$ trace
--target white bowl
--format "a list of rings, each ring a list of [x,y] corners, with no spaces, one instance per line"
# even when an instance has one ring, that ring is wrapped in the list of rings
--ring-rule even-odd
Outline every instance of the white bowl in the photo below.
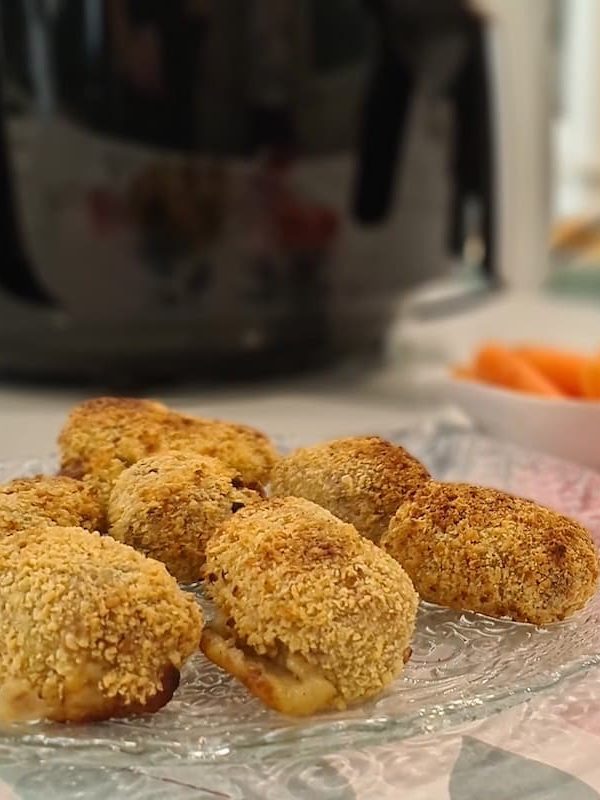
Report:
[[[447,399],[456,405],[481,429],[497,438],[551,454],[600,470],[600,402],[545,398],[462,379],[448,378],[445,391]]]

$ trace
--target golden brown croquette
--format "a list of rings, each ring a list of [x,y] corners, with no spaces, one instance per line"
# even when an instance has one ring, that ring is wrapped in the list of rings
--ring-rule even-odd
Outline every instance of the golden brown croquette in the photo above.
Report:
[[[122,471],[144,457],[166,451],[186,451],[216,457],[238,470],[246,482],[266,483],[277,454],[266,436],[250,427],[220,421],[201,419],[177,413],[156,402],[129,398],[98,398],[81,403],[73,409],[59,437],[62,474],[90,481],[107,502],[113,484]]]
[[[0,487],[0,536],[19,530],[40,525],[54,525],[66,527],[80,527],[89,530],[101,530],[104,525],[104,514],[103,509],[96,495],[90,486],[81,481],[62,476],[40,476],[32,478],[16,479]]]
[[[194,598],[182,592],[163,566],[115,540],[79,528],[37,527],[0,539],[0,720],[50,719],[56,721],[84,722],[158,710],[170,699],[178,684],[181,665],[198,648],[203,618]]]
[[[378,693],[398,675],[409,656],[418,600],[410,579],[397,563],[371,542],[361,537],[352,525],[344,523],[322,508],[302,498],[281,498],[250,506],[233,516],[208,543],[205,570],[205,590],[220,612],[217,620],[203,636],[202,648],[207,656],[242,680],[248,688],[268,705],[287,714],[309,714],[324,708],[341,707]]]
[[[132,546],[137,550],[164,563],[171,574],[181,582],[192,582],[200,579],[207,540],[221,523],[248,504],[262,501],[263,495],[258,486],[247,487],[238,472],[217,459],[185,453],[167,453],[144,458],[120,474],[111,493],[108,512],[110,534],[116,539]]]
[[[429,480],[429,473],[423,465],[403,448],[378,437],[377,436],[344,438],[297,450],[276,464],[271,475],[271,495],[276,496],[296,496],[308,499],[327,509],[341,519],[354,525],[361,534],[378,543],[399,505]]]
[[[382,547],[400,563],[412,578],[416,588],[423,599],[445,606],[542,625],[564,619],[583,607],[596,590],[598,578],[598,554],[589,533],[578,523],[544,507],[496,490],[464,484],[432,482],[411,500],[399,508],[381,542]]]

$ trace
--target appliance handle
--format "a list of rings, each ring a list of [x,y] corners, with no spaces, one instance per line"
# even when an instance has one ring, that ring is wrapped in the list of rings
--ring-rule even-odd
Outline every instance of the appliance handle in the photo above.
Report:
[[[472,0],[471,6],[486,19],[486,48],[491,99],[493,177],[492,216],[489,223],[493,229],[492,280],[487,286],[466,286],[462,292],[442,284],[415,295],[409,302],[410,312],[421,318],[433,318],[464,310],[471,304],[487,298],[500,288],[529,291],[541,288],[547,277],[550,263],[548,249],[550,181],[550,87],[549,40],[550,4],[545,0]]]
[[[454,111],[455,131],[451,146],[450,169],[451,196],[449,206],[449,251],[455,259],[456,267],[449,276],[431,282],[411,293],[404,306],[405,312],[418,319],[435,319],[461,313],[494,297],[498,289],[497,236],[498,171],[496,145],[497,113],[493,103],[493,75],[489,58],[489,45],[485,25],[479,15],[473,14],[467,28],[467,51],[462,66],[448,87],[447,94]],[[478,222],[473,230],[467,222],[466,212],[470,200],[475,201],[478,211]]]
[[[28,303],[53,307],[54,302],[33,271],[23,247],[8,156],[8,147],[6,127],[6,104],[3,92],[2,71],[0,68],[0,250],[2,254],[0,261],[0,287],[15,297]]]
[[[387,216],[392,202],[399,160],[406,133],[408,119],[416,83],[414,71],[397,56],[381,37],[379,56],[367,89],[360,134],[358,163],[354,197],[354,216],[364,225],[374,225],[380,223]]]

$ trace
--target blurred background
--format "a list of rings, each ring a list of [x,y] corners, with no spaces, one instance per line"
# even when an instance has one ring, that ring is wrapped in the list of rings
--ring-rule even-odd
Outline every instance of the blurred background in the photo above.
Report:
[[[0,144],[0,410],[4,415],[6,453],[48,449],[51,429],[75,397],[110,392],[157,395],[189,410],[246,420],[280,432],[299,425],[309,437],[396,425],[438,412],[444,402],[442,372],[486,337],[524,338],[597,350],[600,336],[600,4],[595,0],[246,0],[4,0],[0,3],[2,119]]]

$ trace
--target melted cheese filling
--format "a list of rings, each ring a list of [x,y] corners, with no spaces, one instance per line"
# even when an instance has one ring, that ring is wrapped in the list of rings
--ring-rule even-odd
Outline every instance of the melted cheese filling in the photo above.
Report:
[[[282,713],[298,716],[310,715],[318,711],[342,705],[335,686],[323,676],[321,672],[297,653],[291,653],[281,645],[273,656],[261,655],[236,637],[234,631],[229,628],[221,614],[205,628],[202,637],[201,648],[208,658],[242,682],[250,691],[268,706]]]

